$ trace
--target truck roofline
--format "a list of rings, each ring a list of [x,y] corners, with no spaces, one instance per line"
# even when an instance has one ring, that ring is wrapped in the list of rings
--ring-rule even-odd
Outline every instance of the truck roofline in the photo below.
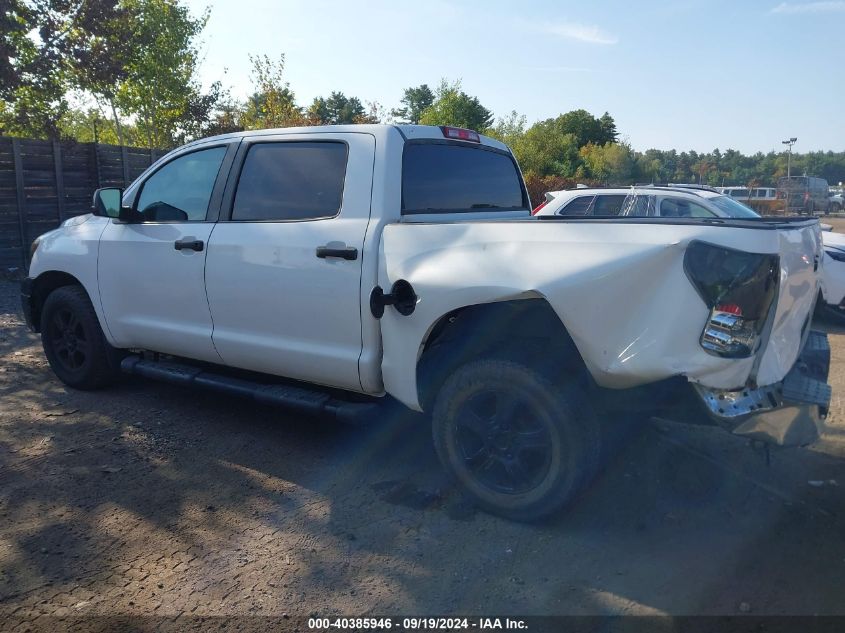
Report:
[[[181,150],[210,142],[225,141],[242,138],[251,138],[274,135],[287,134],[355,133],[368,133],[379,137],[392,130],[398,131],[404,140],[429,139],[436,140],[445,138],[442,129],[438,126],[406,124],[344,124],[342,125],[328,125],[273,128],[235,132],[198,139],[175,149]],[[509,148],[503,143],[493,138],[479,133],[481,144],[510,152]]]

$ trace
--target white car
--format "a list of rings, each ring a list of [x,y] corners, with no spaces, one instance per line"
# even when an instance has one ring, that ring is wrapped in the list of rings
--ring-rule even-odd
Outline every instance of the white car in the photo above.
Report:
[[[822,234],[824,249],[824,261],[820,287],[822,303],[821,308],[824,315],[830,316],[840,321],[845,321],[845,235],[831,231],[824,230]]]
[[[534,215],[587,216],[623,216],[676,218],[680,217],[699,218],[760,218],[759,214],[730,196],[708,187],[691,185],[677,186],[648,185],[624,188],[583,188],[545,193],[545,201],[534,210]]]
[[[528,192],[508,146],[469,130],[430,126],[352,125],[253,131],[205,139],[174,150],[147,170],[125,191],[104,188],[94,195],[94,214],[71,220],[37,240],[21,296],[27,321],[41,336],[45,354],[56,376],[71,388],[96,389],[112,383],[119,371],[342,419],[365,421],[383,415],[377,405],[387,396],[431,417],[435,448],[447,472],[479,506],[512,519],[533,520],[560,508],[595,475],[607,426],[637,401],[647,412],[689,401],[684,410],[743,436],[787,446],[812,442],[829,403],[827,338],[806,328],[819,287],[812,262],[821,252],[818,220],[712,220],[702,205],[686,207],[691,217],[654,218],[630,217],[614,223],[531,217]]]
[[[664,217],[759,218],[759,214],[730,196],[717,190],[689,185],[682,187],[645,186],[641,187],[610,189],[597,188],[556,191],[547,193],[545,202],[533,212],[538,215],[594,215]],[[845,319],[845,236],[831,231],[832,227],[822,224],[822,236],[825,254],[820,276],[820,313]]]

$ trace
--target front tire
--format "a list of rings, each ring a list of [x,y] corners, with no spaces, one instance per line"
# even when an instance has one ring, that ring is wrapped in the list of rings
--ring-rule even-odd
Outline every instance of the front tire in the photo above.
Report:
[[[599,436],[592,411],[574,384],[568,387],[555,385],[536,370],[521,363],[505,360],[479,359],[462,365],[445,381],[436,398],[433,413],[433,434],[436,451],[448,474],[478,506],[496,515],[519,521],[533,521],[554,513],[570,501],[595,473],[599,451]]]
[[[46,357],[53,371],[60,380],[72,388],[84,390],[98,389],[114,383],[119,375],[120,352],[109,345],[105,338],[90,300],[85,290],[79,286],[63,286],[51,292],[44,303],[41,319],[41,338]]]

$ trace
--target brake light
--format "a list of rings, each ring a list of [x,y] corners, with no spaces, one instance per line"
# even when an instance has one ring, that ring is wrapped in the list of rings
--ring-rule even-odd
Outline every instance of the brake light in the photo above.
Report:
[[[480,137],[478,133],[472,130],[446,126],[441,126],[444,137],[451,139],[480,143]]]
[[[774,302],[780,271],[778,256],[743,252],[694,240],[687,249],[684,261],[684,268],[691,281],[710,311],[708,318],[700,338],[701,347],[713,355],[731,358],[747,358],[755,352],[758,339]]]
[[[549,201],[545,200],[532,210],[531,215],[536,215],[541,209],[547,205]]]
[[[719,304],[715,309],[719,311],[739,316],[742,316],[742,310],[738,305],[734,304]]]

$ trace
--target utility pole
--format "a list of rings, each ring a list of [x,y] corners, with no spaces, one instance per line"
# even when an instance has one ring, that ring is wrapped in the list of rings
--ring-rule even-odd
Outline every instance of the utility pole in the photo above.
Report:
[[[782,144],[788,145],[787,156],[787,178],[791,177],[790,176],[790,171],[791,155],[792,147],[797,141],[797,137],[791,137],[790,139],[782,141]]]

